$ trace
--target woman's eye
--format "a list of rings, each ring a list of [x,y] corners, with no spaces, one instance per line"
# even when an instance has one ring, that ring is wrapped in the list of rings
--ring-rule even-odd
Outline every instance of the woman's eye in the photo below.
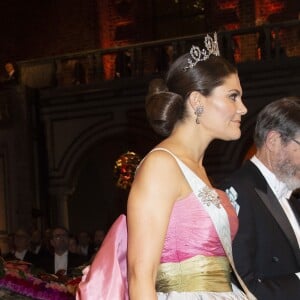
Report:
[[[229,97],[231,100],[236,101],[238,96],[235,92],[234,94],[230,94]]]

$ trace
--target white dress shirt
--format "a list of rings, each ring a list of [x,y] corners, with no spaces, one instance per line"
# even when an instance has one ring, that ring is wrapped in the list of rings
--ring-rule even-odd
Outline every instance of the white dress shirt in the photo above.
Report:
[[[68,250],[61,255],[59,255],[55,253],[55,273],[60,270],[65,270],[67,273],[68,261]]]
[[[90,247],[86,246],[80,246],[80,250],[81,254],[82,254],[86,256],[88,255],[88,248]]]
[[[27,249],[26,249],[22,251],[15,251],[15,257],[21,260],[24,260],[25,254],[26,256]]]
[[[41,250],[41,245],[37,245],[39,246],[36,246],[35,250],[33,251],[35,254],[39,254],[40,248]]]

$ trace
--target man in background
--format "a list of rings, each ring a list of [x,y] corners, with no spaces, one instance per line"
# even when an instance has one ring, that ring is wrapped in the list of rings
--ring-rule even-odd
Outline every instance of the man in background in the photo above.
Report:
[[[102,229],[98,229],[96,230],[95,230],[94,234],[93,243],[94,253],[96,253],[99,249],[100,248],[105,237],[105,231]]]
[[[53,247],[53,253],[49,253],[47,256],[43,256],[39,262],[38,268],[39,267],[43,269],[48,273],[53,274],[67,275],[71,274],[72,270],[77,267],[83,264],[84,260],[82,256],[68,251],[69,245],[69,233],[67,229],[63,227],[55,227],[52,232],[51,244]]]
[[[239,221],[239,227],[238,232],[233,242],[233,254],[236,266],[238,271],[253,294],[260,300],[300,300],[300,216],[296,210],[297,199],[291,195],[292,191],[300,187],[300,98],[291,97],[283,98],[268,105],[259,113],[255,130],[254,140],[257,150],[256,154],[235,173],[226,180],[222,187],[228,194],[238,213]]]
[[[7,62],[4,67],[7,74],[7,76],[5,80],[6,83],[17,84],[19,83],[19,74],[17,70],[17,69],[12,62]]]
[[[86,261],[89,261],[94,253],[94,250],[89,233],[85,231],[81,231],[78,235],[78,243],[80,254],[83,255]]]
[[[31,238],[30,234],[27,230],[23,228],[18,228],[15,232],[13,236],[14,248],[8,254],[4,256],[4,259],[8,261],[11,260],[20,260],[28,262],[35,264],[37,259],[37,256],[30,249],[30,242]]]

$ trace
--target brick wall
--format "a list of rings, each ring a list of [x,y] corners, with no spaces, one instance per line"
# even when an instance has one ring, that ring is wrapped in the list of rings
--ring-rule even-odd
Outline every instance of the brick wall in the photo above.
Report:
[[[2,61],[7,59],[20,60],[35,58],[74,52],[91,49],[95,49],[99,45],[98,38],[97,13],[95,0],[54,0],[48,1],[30,0],[24,1],[12,0],[10,1],[0,1],[0,29],[1,41],[0,60]]]
[[[23,1],[11,0],[9,1],[0,1],[0,36],[1,40],[0,57],[0,65],[7,59],[18,60],[23,60],[61,54],[70,53],[103,47],[103,48],[133,43],[140,41],[151,40],[185,34],[193,34],[222,28],[231,29],[253,25],[260,22],[289,20],[298,17],[300,1],[290,0],[207,0],[202,2],[205,9],[205,18],[200,22],[196,21],[199,15],[194,15],[197,10],[193,5],[201,1],[190,0],[182,1],[169,0],[165,1],[153,0],[64,0],[53,0],[49,1],[31,0]],[[111,65],[114,58],[110,57],[108,61]],[[180,3],[182,9],[178,9]]]

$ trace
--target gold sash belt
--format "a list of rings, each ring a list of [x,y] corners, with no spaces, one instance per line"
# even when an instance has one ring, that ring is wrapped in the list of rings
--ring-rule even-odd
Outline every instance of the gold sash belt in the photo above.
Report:
[[[182,292],[194,292],[198,291],[221,292],[227,292],[232,291],[230,277],[230,265],[227,257],[208,257],[199,255],[177,263],[162,263],[159,267],[156,282],[156,291],[165,293],[173,291]]]

